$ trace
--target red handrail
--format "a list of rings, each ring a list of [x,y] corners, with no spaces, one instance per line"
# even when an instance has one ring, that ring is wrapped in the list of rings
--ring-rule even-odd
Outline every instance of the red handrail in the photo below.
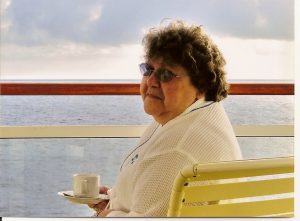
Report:
[[[10,83],[0,83],[0,95],[139,95],[139,83],[64,83]],[[294,84],[290,83],[230,83],[230,95],[294,95]]]

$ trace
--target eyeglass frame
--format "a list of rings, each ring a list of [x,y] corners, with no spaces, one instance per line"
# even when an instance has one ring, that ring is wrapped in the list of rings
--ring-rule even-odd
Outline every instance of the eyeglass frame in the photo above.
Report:
[[[142,76],[146,77],[147,75],[148,77],[152,75],[153,72],[157,80],[159,80],[161,82],[166,83],[171,81],[175,78],[179,78],[180,76],[175,74],[171,71],[165,68],[160,68],[156,70],[148,64],[144,62],[139,64],[139,68],[142,75]],[[162,76],[163,76],[164,72],[166,74],[170,74],[168,75],[172,77],[167,77],[167,80],[163,80]]]

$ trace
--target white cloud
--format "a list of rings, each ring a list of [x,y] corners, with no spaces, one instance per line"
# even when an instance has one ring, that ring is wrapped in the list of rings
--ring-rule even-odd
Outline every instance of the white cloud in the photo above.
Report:
[[[97,6],[91,9],[89,15],[89,20],[93,22],[97,21],[101,16],[102,6],[100,5],[98,6]]]
[[[7,31],[10,27],[11,26],[11,22],[7,21],[2,21],[0,24],[0,31],[3,33]]]
[[[3,15],[4,15],[5,11],[7,10],[11,3],[11,0],[1,0],[0,3],[0,19],[1,17],[0,24],[0,29],[1,33],[5,32],[7,30],[11,27],[11,22],[9,20],[5,19]]]
[[[248,0],[190,0],[187,2],[180,0],[150,0],[146,1],[134,0],[91,0],[87,1],[81,0],[10,0],[12,1],[5,0],[3,4],[11,6],[6,6],[4,19],[12,22],[3,38],[3,42],[26,45],[37,45],[60,41],[70,41],[82,43],[99,44],[119,44],[134,43],[139,40],[138,32],[145,27],[156,25],[165,18],[183,19],[189,21],[193,21],[206,27],[214,34],[221,34],[243,38],[293,39],[293,18],[294,10],[293,0],[262,0],[258,1]],[[44,33],[36,37],[36,33]]]
[[[0,15],[1,15],[6,11],[4,10],[8,10],[7,9],[10,5],[11,4],[11,0],[1,0],[0,3]]]
[[[6,79],[13,78],[18,79],[22,78],[45,79],[138,79],[140,78],[137,66],[143,59],[143,50],[140,44],[127,44],[111,47],[97,46],[97,47],[86,44],[75,44],[70,42],[62,44],[34,47],[21,47],[13,45],[6,45],[2,50],[5,62],[2,62],[1,71],[2,74],[1,79]],[[228,79],[294,79],[294,63],[293,42],[278,40],[250,39],[227,38],[214,36],[212,37],[224,55],[227,62],[226,68],[228,72]]]
[[[222,51],[227,62],[226,70],[227,70],[229,79],[261,79],[259,80],[276,79],[294,79],[294,42],[289,41],[277,40],[255,39],[222,38],[215,36],[214,39],[216,43]]]
[[[216,37],[217,43],[225,54],[228,63],[227,67],[230,78],[279,78],[293,78],[293,52],[293,0],[190,0],[186,1],[178,0],[150,0],[146,1],[134,0],[27,0],[1,0],[1,55],[1,78],[51,78],[139,78],[136,66],[142,54],[140,44],[144,29],[157,25],[165,18],[183,19],[187,21],[202,24],[209,34]]]
[[[14,45],[7,45],[1,49],[5,58],[5,62],[2,62],[0,79],[132,79],[136,79],[140,77],[137,65],[141,61],[142,47],[138,44],[126,44],[115,47],[92,46],[87,44],[79,44],[70,43],[66,44],[58,44],[54,47],[54,45],[34,47],[22,47]]]
[[[260,14],[258,15],[257,16],[255,20],[255,25],[259,28],[266,28],[268,24],[268,21],[266,17]]]

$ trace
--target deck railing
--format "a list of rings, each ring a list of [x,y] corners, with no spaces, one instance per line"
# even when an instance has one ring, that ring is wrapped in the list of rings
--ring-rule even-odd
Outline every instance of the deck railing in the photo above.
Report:
[[[15,83],[6,83],[0,83],[0,94],[3,95],[139,95],[139,83],[64,83]],[[290,83],[231,83],[229,93],[232,95],[294,95],[294,84]]]

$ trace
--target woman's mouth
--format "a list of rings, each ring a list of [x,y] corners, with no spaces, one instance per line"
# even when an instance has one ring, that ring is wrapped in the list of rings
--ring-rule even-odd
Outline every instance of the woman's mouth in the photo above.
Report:
[[[147,93],[146,96],[147,97],[155,99],[157,99],[161,100],[162,99],[158,96],[151,93]]]

